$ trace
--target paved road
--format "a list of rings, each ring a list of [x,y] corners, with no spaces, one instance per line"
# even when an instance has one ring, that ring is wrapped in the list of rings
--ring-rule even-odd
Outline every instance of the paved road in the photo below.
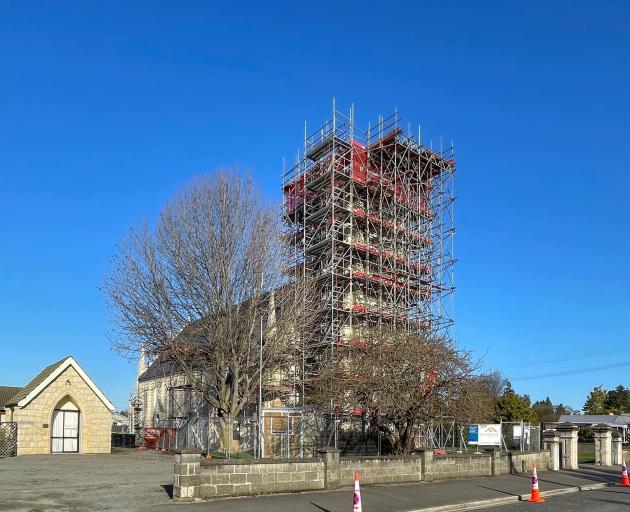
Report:
[[[149,506],[169,503],[173,474],[172,456],[149,451],[114,449],[112,454],[94,455],[63,454],[49,455],[35,455],[5,458],[0,458],[0,511],[23,512],[81,512],[106,510],[111,511],[130,511]]]
[[[530,510],[540,512],[608,512],[625,511],[630,510],[630,488],[611,487],[601,490],[586,491],[547,498],[545,504],[533,504],[521,502],[510,505],[495,507],[488,510],[496,512],[525,512]]]

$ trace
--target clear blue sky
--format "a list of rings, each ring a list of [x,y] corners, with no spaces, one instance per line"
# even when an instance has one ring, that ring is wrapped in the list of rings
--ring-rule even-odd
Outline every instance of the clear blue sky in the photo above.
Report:
[[[342,110],[355,103],[360,122],[399,109],[403,120],[422,125],[425,137],[455,139],[458,157],[457,192],[457,334],[460,342],[485,358],[486,367],[504,369],[518,391],[580,407],[593,385],[629,385],[630,366],[577,375],[520,381],[519,377],[628,362],[630,312],[628,126],[630,119],[630,10],[624,2],[397,2],[224,3],[213,8],[209,2],[12,2],[0,4],[0,385],[24,385],[41,367],[72,353],[107,394],[121,408],[133,383],[136,366],[112,351],[104,298],[99,288],[117,241],[129,226],[154,215],[169,196],[196,174],[235,164],[252,171],[271,198],[279,199],[281,157],[292,158],[301,143],[304,119],[313,127],[328,118],[333,95]],[[577,359],[561,362],[566,353]]]

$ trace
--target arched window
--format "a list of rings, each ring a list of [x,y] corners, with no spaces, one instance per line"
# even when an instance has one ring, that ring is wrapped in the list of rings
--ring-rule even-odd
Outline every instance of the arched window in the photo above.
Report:
[[[80,409],[70,397],[66,396],[58,402],[54,409],[52,417],[51,440],[51,453],[75,453],[79,452],[80,421]]]

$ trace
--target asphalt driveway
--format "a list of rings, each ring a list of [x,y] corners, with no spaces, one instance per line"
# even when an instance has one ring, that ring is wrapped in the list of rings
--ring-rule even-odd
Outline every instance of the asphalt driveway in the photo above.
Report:
[[[54,455],[36,455],[5,458],[0,458],[0,511],[27,512],[76,512],[105,510],[112,511],[130,511],[170,503],[173,477],[173,460],[172,455],[134,449],[113,449],[112,454],[87,455],[62,454]]]

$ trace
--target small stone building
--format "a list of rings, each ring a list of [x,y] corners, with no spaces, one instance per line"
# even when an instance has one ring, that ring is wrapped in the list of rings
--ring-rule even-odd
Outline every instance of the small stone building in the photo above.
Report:
[[[17,454],[80,453],[109,453],[111,449],[111,434],[113,405],[72,357],[67,357],[44,369],[23,388],[12,388],[13,394],[8,387],[0,387],[2,422],[17,422]]]

